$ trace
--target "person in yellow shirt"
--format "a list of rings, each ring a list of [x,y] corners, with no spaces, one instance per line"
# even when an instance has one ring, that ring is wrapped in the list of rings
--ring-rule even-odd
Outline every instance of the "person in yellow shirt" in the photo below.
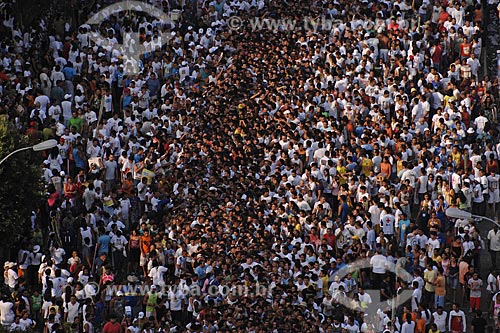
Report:
[[[346,175],[347,171],[347,169],[344,165],[339,163],[339,164],[337,167],[337,171],[339,178],[339,185],[342,185],[347,183]]]
[[[428,332],[429,333],[441,333],[440,329],[439,331],[436,324],[431,324],[431,326]]]
[[[328,289],[329,277],[328,275],[325,271],[321,270],[319,274],[320,279],[323,281],[323,295],[327,295],[328,293]]]
[[[452,159],[455,163],[457,166],[461,164],[461,160],[462,156],[460,152],[458,150],[457,146],[454,146],[452,149],[451,155]]]
[[[361,171],[367,178],[370,174],[370,170],[371,171],[373,167],[373,163],[371,159],[367,155],[363,157],[360,164],[361,164]]]
[[[442,258],[439,254],[439,249],[434,249],[433,254],[432,260],[438,264],[441,263],[442,259]]]
[[[434,284],[436,277],[436,273],[433,268],[431,262],[429,261],[426,265],[426,269],[424,272],[423,276],[425,283],[423,296],[423,300],[422,302],[424,306],[430,307],[433,303],[435,296],[435,288],[436,288]]]

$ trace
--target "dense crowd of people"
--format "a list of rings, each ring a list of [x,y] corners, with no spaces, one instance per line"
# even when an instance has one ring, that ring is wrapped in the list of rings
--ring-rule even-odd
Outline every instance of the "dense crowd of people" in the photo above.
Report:
[[[152,1],[160,11],[181,13],[177,21],[162,22],[141,12],[123,12],[109,16],[99,25],[90,25],[50,9],[23,27],[14,18],[13,3],[4,2],[0,67],[1,113],[34,143],[57,138],[58,146],[47,152],[41,169],[48,198],[33,217],[33,231],[21,244],[16,260],[5,261],[0,321],[4,331],[136,333],[169,332],[384,332],[417,333],[498,332],[500,311],[499,229],[480,234],[475,220],[452,219],[445,212],[451,207],[496,219],[499,213],[498,79],[487,77],[482,58],[484,25],[480,1],[255,1]],[[256,31],[253,18],[301,20],[305,17],[326,18],[337,23],[329,29],[264,25]],[[119,46],[131,47],[134,31],[147,52],[138,59],[139,72],[131,73]],[[69,4],[85,19],[110,3],[97,0],[88,11],[86,0]],[[480,275],[481,256],[489,252],[493,263],[488,277]],[[484,303],[491,307],[491,320],[483,318]],[[98,31],[103,37],[97,45],[91,34]],[[240,26],[228,25],[232,17],[239,17]],[[410,277],[395,273],[405,269]],[[370,265],[359,266],[361,257]],[[401,298],[407,289],[412,297]]]

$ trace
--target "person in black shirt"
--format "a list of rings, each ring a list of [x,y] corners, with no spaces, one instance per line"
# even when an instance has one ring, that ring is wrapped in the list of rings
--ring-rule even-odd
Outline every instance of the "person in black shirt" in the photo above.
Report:
[[[473,319],[471,323],[472,331],[475,333],[481,333],[486,332],[486,328],[487,322],[483,317],[482,319],[482,314],[481,310],[477,310],[475,314],[475,318]]]
[[[389,274],[387,274],[381,284],[380,293],[380,299],[381,301],[385,301],[392,298],[393,296],[393,289],[391,286],[391,279]]]

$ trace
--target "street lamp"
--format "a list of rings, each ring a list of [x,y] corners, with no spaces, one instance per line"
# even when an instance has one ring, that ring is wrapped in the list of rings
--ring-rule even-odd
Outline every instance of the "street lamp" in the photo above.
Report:
[[[9,154],[4,158],[0,161],[0,165],[4,163],[8,158],[17,153],[23,151],[32,149],[34,151],[41,151],[53,148],[58,145],[57,144],[57,140],[53,139],[49,139],[51,140],[47,140],[35,145],[21,148],[14,151]]]
[[[487,217],[478,215],[474,215],[466,211],[461,210],[455,207],[450,207],[445,212],[448,217],[453,218],[468,220],[473,218],[477,218],[486,220],[500,227],[500,224],[496,221]]]

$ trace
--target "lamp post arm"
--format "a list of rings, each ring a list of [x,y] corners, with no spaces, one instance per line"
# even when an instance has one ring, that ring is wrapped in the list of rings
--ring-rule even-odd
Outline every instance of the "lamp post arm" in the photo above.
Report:
[[[499,227],[500,227],[500,223],[494,220],[484,216],[474,215],[472,215],[473,218],[477,218],[486,220],[494,224]]]
[[[34,147],[30,146],[28,147],[24,147],[16,150],[12,152],[5,157],[0,161],[0,165],[4,163],[8,158],[17,153],[22,151],[29,150],[33,148]]]

